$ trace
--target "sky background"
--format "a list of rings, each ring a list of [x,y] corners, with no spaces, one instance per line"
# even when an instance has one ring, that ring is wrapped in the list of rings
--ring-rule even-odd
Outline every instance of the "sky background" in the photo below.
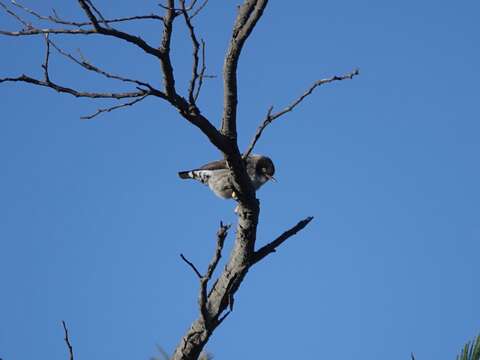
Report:
[[[262,204],[257,246],[270,241],[308,215],[316,218],[307,228],[250,271],[236,298],[234,313],[217,330],[206,348],[218,359],[409,359],[412,351],[418,360],[454,359],[463,344],[480,333],[478,265],[480,250],[480,119],[479,102],[480,62],[478,1],[309,1],[272,1],[244,49],[239,66],[239,144],[244,149],[271,104],[281,110],[316,80],[360,68],[360,77],[320,88],[300,106],[266,130],[255,151],[274,158],[278,183],[265,185],[258,194]],[[182,252],[202,270],[212,258],[218,221],[235,222],[233,201],[220,200],[199,183],[178,180],[177,171],[195,167],[221,156],[201,133],[160,100],[150,98],[132,108],[113,112],[88,121],[78,119],[111,102],[80,99],[24,84],[0,84],[0,357],[5,360],[68,359],[60,320],[66,320],[77,359],[147,359],[157,354],[156,343],[170,353],[197,315],[198,279],[179,257]],[[219,76],[206,82],[200,98],[201,111],[218,126],[222,108],[222,63],[239,1],[212,1],[195,20],[197,31],[207,42],[207,72]],[[149,81],[160,86],[161,75],[155,59],[122,42],[93,35],[85,39],[55,36],[51,39],[73,53],[79,47],[87,60],[112,72]],[[1,38],[0,76],[17,76],[23,73],[40,77],[44,48],[41,37]],[[131,89],[120,82],[106,80],[52,55],[50,76],[59,83],[85,90]],[[178,87],[184,95],[190,75],[191,47],[181,21],[177,23],[172,48]],[[95,1],[106,17],[162,12],[155,1],[105,1]],[[65,18],[85,20],[75,1],[25,1],[26,5],[48,14],[53,7]],[[157,45],[161,29],[157,22],[122,27]],[[1,13],[0,29],[18,30],[18,25]],[[229,252],[234,237],[233,230],[226,245]]]

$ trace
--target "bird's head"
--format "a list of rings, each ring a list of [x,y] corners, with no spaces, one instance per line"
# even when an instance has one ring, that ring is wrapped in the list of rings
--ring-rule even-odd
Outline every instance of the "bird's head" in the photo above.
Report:
[[[264,177],[268,180],[271,180],[276,181],[276,180],[273,176],[275,172],[275,168],[273,163],[271,159],[268,157],[264,156],[260,156],[256,164],[255,171],[256,169],[257,174]]]

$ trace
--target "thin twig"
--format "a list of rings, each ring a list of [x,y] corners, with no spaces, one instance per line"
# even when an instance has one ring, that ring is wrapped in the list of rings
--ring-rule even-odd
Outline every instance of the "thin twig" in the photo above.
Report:
[[[81,119],[91,119],[103,113],[110,112],[122,108],[134,105],[143,100],[150,95],[154,95],[165,98],[164,94],[147,83],[126,78],[106,72],[92,65],[85,60],[81,61],[76,58],[72,55],[64,51],[49,39],[49,35],[47,32],[45,35],[46,50],[44,63],[42,65],[44,72],[44,80],[39,80],[23,75],[17,78],[8,78],[0,79],[0,82],[15,81],[22,81],[51,88],[59,92],[68,93],[77,97],[106,98],[113,98],[117,99],[128,98],[134,98],[133,100],[119,105],[99,109],[93,114],[81,117]],[[93,71],[110,78],[132,83],[149,88],[149,91],[136,87],[140,92],[130,93],[92,93],[80,92],[74,89],[68,88],[55,84],[50,80],[49,71],[50,45],[52,45],[59,53],[80,65],[88,70]]]
[[[44,70],[44,74],[45,80],[46,82],[50,82],[49,73],[49,67],[50,47],[49,34],[45,34],[44,37],[45,37],[46,49],[45,60],[43,65],[42,63],[42,67]]]
[[[29,83],[40,86],[48,87],[58,92],[71,94],[76,97],[101,98],[113,98],[117,99],[128,98],[143,96],[145,92],[144,91],[140,92],[111,93],[84,92],[69,88],[58,85],[50,81],[44,81],[36,79],[26,75],[22,75],[15,78],[0,78],[0,83],[7,82],[24,82]]]
[[[251,264],[253,265],[262,259],[269,254],[275,252],[277,247],[279,246],[289,238],[297,233],[307,226],[314,218],[310,216],[302,220],[293,227],[282,234],[278,238],[266,245],[261,248],[254,253],[251,260]]]
[[[196,91],[194,95],[194,101],[196,102],[198,98],[203,84],[203,80],[206,76],[205,75],[206,68],[205,51],[205,42],[202,38],[201,40],[202,50],[202,64],[201,68],[200,73],[198,76],[198,85],[196,89]]]
[[[176,15],[174,10],[168,10],[163,18],[164,27],[160,47],[152,46],[140,37],[111,27],[102,26],[102,20],[97,18],[88,0],[76,0],[87,16],[89,23],[66,22],[62,25],[77,26],[77,28],[37,28],[30,26],[18,31],[12,31],[0,30],[0,35],[13,36],[33,36],[41,34],[86,35],[101,35],[114,37],[132,44],[138,47],[147,53],[154,56],[160,60],[163,74],[164,92],[152,88],[146,83],[138,81],[146,88],[136,92],[111,93],[99,92],[86,92],[59,85],[50,81],[41,80],[25,75],[0,78],[0,83],[7,82],[24,82],[53,89],[58,92],[70,94],[77,97],[102,98],[113,98],[117,99],[128,98],[138,98],[143,96],[148,92],[167,101],[176,108],[185,119],[200,129],[210,140],[216,146],[225,153],[230,152],[231,146],[211,122],[203,115],[197,107],[190,106],[189,102],[176,93],[174,72],[170,57],[170,46],[173,29],[173,23]],[[63,21],[54,9],[50,20]],[[167,0],[169,9],[173,8],[174,0]],[[94,28],[78,28],[79,25],[90,25]],[[210,77],[204,74],[204,78]],[[38,16],[44,16],[39,14],[35,12]],[[191,7],[196,3],[192,2]]]
[[[58,92],[63,93],[67,93],[76,97],[97,98],[110,98],[117,99],[132,98],[136,98],[144,96],[146,92],[145,90],[142,90],[134,92],[125,92],[121,93],[105,92],[86,92],[80,91],[67,87],[62,86],[55,83],[51,81],[39,80],[23,74],[22,76],[11,78],[0,78],[0,83],[7,82],[24,82],[36,85],[50,88]]]
[[[25,28],[29,28],[30,26],[31,25],[24,20],[17,14],[13,11],[8,8],[4,3],[0,1],[0,7],[2,7],[5,11],[6,12],[13,17],[22,24]]]
[[[228,230],[230,229],[231,225],[229,224],[224,224],[220,221],[220,227],[217,233],[217,241],[215,253],[208,267],[207,272],[205,276],[208,280],[210,280],[216,268],[221,257],[221,253],[224,245],[224,242],[228,234]]]
[[[88,120],[93,118],[103,113],[109,112],[122,108],[132,106],[139,102],[143,100],[148,96],[152,94],[146,93],[145,95],[141,97],[125,103],[118,105],[106,108],[103,108],[99,109],[93,114],[85,116],[82,116],[81,119]]]
[[[58,53],[79,65],[89,71],[95,72],[104,76],[108,78],[119,80],[124,82],[133,83],[147,88],[152,91],[152,95],[154,95],[165,98],[165,95],[159,90],[154,88],[148,83],[138,80],[132,79],[117,75],[107,72],[92,64],[84,58],[82,54],[80,54],[82,58],[81,60],[77,58],[71,54],[65,51],[55,44],[53,41],[49,40],[50,43],[55,49]]]
[[[206,6],[208,2],[208,0],[206,0],[190,15],[190,19],[192,19],[198,15],[203,9]]]
[[[286,113],[291,111],[298,105],[308,96],[319,86],[336,81],[340,81],[348,79],[352,79],[354,76],[359,75],[359,69],[355,69],[355,70],[347,74],[340,76],[334,76],[326,79],[322,79],[315,82],[308,90],[292,103],[283,110],[279,112],[272,115],[272,121],[279,117]]]
[[[257,142],[261,136],[265,128],[273,121],[272,116],[273,106],[271,106],[268,110],[264,120],[262,124],[258,127],[254,137],[252,141],[242,157],[245,159],[250,155],[254,148]]]
[[[40,29],[30,27],[29,29],[18,31],[10,31],[0,30],[0,35],[13,36],[29,36],[43,34],[58,34],[79,35],[85,35],[98,34],[97,30],[89,29],[52,29],[48,28]]]
[[[225,225],[220,221],[220,227],[217,233],[217,239],[215,252],[213,258],[208,266],[207,271],[204,276],[198,271],[197,267],[182,254],[180,254],[181,259],[195,272],[200,281],[200,286],[198,302],[199,303],[200,311],[203,321],[207,324],[210,320],[208,313],[207,306],[207,298],[208,300],[207,291],[208,283],[211,279],[216,268],[221,258],[221,254],[223,249],[224,243],[231,225]],[[222,322],[228,314],[221,319]]]
[[[67,327],[65,321],[62,320],[62,323],[64,331],[64,339],[66,343],[69,353],[69,359],[72,360],[74,359],[73,350],[73,348],[71,344],[69,339],[69,335]]]
[[[100,22],[106,25],[107,28],[111,28],[100,11],[97,9],[91,0],[85,0],[85,2],[89,4],[89,5],[97,15],[100,19],[99,22]]]
[[[340,76],[334,76],[329,78],[323,79],[317,81],[299,97],[284,109],[276,113],[272,114],[273,107],[270,107],[267,113],[267,115],[262,123],[257,129],[256,133],[249,146],[242,157],[246,158],[251,153],[257,142],[262,134],[263,130],[272,122],[276,119],[293,110],[307,97],[318,87],[322,85],[336,81],[340,81],[350,79],[359,74],[359,70],[357,69],[347,74]]]
[[[191,105],[195,105],[195,98],[194,94],[196,86],[196,82],[199,76],[198,71],[199,62],[199,58],[198,54],[200,45],[197,39],[194,28],[191,22],[191,20],[185,7],[185,0],[180,0],[180,3],[185,22],[188,28],[192,44],[193,51],[192,76],[190,81],[188,93],[189,101]]]
[[[143,50],[147,53],[161,59],[165,56],[162,51],[156,48],[151,46],[144,40],[140,37],[109,27],[108,28],[100,26],[100,21],[96,17],[92,11],[91,2],[86,0],[78,0],[80,6],[83,10],[91,22],[94,28],[97,32],[101,34],[118,38],[130,43],[134,44]]]
[[[225,225],[220,221],[220,227],[217,233],[217,241],[216,246],[215,253],[209,265],[208,266],[206,274],[200,279],[200,286],[199,301],[200,311],[204,321],[206,324],[210,321],[207,308],[207,291],[208,283],[212,277],[221,257],[222,249],[223,251],[224,242],[228,234],[228,230],[230,229],[231,225]]]
[[[54,16],[46,16],[39,13],[14,0],[11,0],[12,4],[35,17],[40,20],[45,21],[49,21],[57,24],[74,26],[78,27],[87,26],[91,26],[94,24],[91,22],[82,22],[68,21],[60,19],[55,10],[54,12]],[[110,19],[99,21],[107,24],[111,23],[124,22],[135,20],[147,20],[147,19],[163,21],[163,17],[155,14],[148,14],[150,15],[145,15],[126,17]]]
[[[180,254],[181,259],[187,264],[188,264],[195,273],[200,280],[203,277],[198,270],[195,265],[191,262],[182,254]]]

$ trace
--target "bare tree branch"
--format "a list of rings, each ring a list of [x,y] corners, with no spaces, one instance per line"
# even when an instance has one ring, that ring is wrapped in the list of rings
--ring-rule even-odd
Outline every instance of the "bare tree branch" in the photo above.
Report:
[[[9,77],[0,79],[0,82],[26,82],[41,86],[49,87],[59,92],[69,93],[78,97],[105,98],[134,98],[141,97],[148,92],[152,95],[163,98],[179,110],[180,114],[191,123],[199,128],[209,139],[213,144],[223,152],[231,152],[231,144],[228,144],[218,130],[200,112],[196,107],[191,107],[185,99],[178,95],[175,89],[175,82],[173,74],[173,69],[170,58],[170,45],[174,19],[176,15],[174,10],[168,10],[164,19],[164,28],[161,47],[157,49],[149,45],[141,38],[115,29],[110,27],[106,28],[101,26],[102,20],[97,19],[91,8],[91,1],[77,0],[95,29],[58,29],[46,28],[42,29],[31,27],[17,31],[8,31],[0,30],[0,34],[11,36],[24,36],[44,34],[88,35],[97,34],[115,37],[131,43],[141,48],[147,53],[159,58],[162,66],[165,89],[165,93],[153,88],[145,82],[141,82],[148,90],[143,89],[138,92],[114,93],[83,92],[67,87],[61,86],[50,81],[44,81],[24,75],[15,78]],[[87,62],[81,60],[81,65],[91,71],[95,71],[107,76],[107,72],[95,67]],[[168,0],[169,7],[173,9],[173,0]],[[121,76],[111,76],[120,80]],[[55,19],[59,18],[55,12]],[[71,25],[80,25],[73,22]]]
[[[45,36],[46,50],[44,63],[42,66],[42,67],[44,70],[44,75],[45,81],[50,82],[49,73],[49,68],[48,70],[49,65],[50,49],[49,33],[44,35]]]
[[[69,355],[69,360],[74,360],[73,349],[69,339],[69,335],[67,327],[65,321],[62,320],[62,323],[64,331],[64,339],[68,349]]]
[[[175,80],[170,57],[170,46],[173,29],[173,24],[174,20],[177,15],[174,8],[174,0],[167,0],[167,7],[161,6],[167,9],[164,19],[164,26],[161,43],[160,50],[162,54],[161,60],[161,64],[163,75],[163,81],[168,101],[181,112],[180,113],[184,118],[197,127],[205,134],[214,146],[224,153],[228,153],[232,152],[232,145],[226,141],[225,137],[219,132],[207,118],[202,115],[198,107],[190,105],[188,101],[178,94],[175,88]]]
[[[160,59],[164,58],[163,52],[151,46],[144,41],[141,37],[137,36],[121,31],[115,29],[110,27],[106,28],[101,26],[99,21],[93,13],[91,7],[91,1],[83,0],[78,0],[80,6],[84,11],[87,16],[92,23],[93,26],[96,31],[101,34],[118,38],[124,40],[137,46],[143,50],[147,53],[152,55]]]
[[[355,70],[347,74],[340,76],[334,76],[329,78],[323,79],[317,81],[303,94],[292,103],[283,110],[279,112],[272,115],[273,120],[285,114],[286,113],[291,111],[298,105],[318,87],[325,84],[337,81],[343,81],[341,80],[351,79],[355,76],[359,74],[359,70],[355,68]]]
[[[231,139],[236,140],[237,138],[236,124],[237,104],[238,100],[237,95],[237,72],[238,60],[240,56],[242,48],[245,42],[263,13],[268,1],[266,0],[246,0],[239,10],[236,20],[230,44],[225,59],[223,72],[224,78],[224,109],[221,130],[224,135]]]
[[[26,28],[27,28],[31,25],[28,23],[17,14],[13,11],[8,8],[1,0],[0,2],[0,8],[1,6],[4,10],[6,12],[14,18],[19,22]]]
[[[95,6],[92,1],[93,0],[85,0],[85,4],[86,2],[89,6],[100,20],[99,22],[104,24],[106,27],[111,29],[111,28],[102,14]]]
[[[207,5],[208,1],[209,0],[205,0],[190,16],[190,19],[192,19],[198,15],[204,8]]]
[[[167,5],[162,5],[164,4],[160,3],[157,5],[166,10],[178,12],[176,13],[181,14],[184,10],[189,11],[193,9],[196,4],[198,0],[192,0],[192,1],[188,7],[175,8],[174,5],[174,3],[169,3],[171,2],[167,1]]]
[[[207,309],[207,289],[208,283],[212,277],[215,270],[221,257],[221,253],[223,249],[224,243],[231,225],[224,225],[221,221],[220,228],[217,233],[217,240],[215,253],[208,267],[205,275],[201,278],[200,283],[200,288],[199,303],[203,319],[206,323],[210,322],[209,315]]]
[[[45,33],[46,50],[44,63],[42,65],[44,72],[44,80],[42,81],[23,75],[17,78],[8,78],[0,79],[0,82],[13,81],[22,81],[31,83],[37,85],[49,87],[59,92],[69,93],[78,97],[86,97],[99,98],[99,97],[120,99],[125,98],[134,97],[134,100],[119,105],[98,109],[94,114],[81,117],[81,119],[91,119],[103,113],[134,105],[150,95],[154,95],[165,99],[167,97],[162,92],[154,88],[147,83],[137,80],[130,79],[109,73],[99,68],[92,65],[88,62],[84,60],[81,61],[70,54],[64,51],[49,39],[49,33]],[[96,72],[106,77],[140,85],[148,88],[148,90],[137,88],[139,91],[135,93],[109,93],[88,93],[61,86],[54,83],[50,80],[49,71],[50,44],[63,56],[64,56],[90,71]]]
[[[252,257],[251,264],[253,265],[255,264],[271,253],[275,252],[277,247],[279,246],[289,238],[297,233],[307,226],[314,218],[310,216],[302,220],[293,227],[285,232],[276,239],[268,244],[264,246],[255,252]]]
[[[91,22],[82,22],[68,21],[60,19],[55,12],[55,16],[46,16],[39,13],[14,0],[12,0],[11,3],[26,12],[37,18],[38,20],[47,21],[57,24],[74,26],[78,27],[87,26],[91,26],[94,24]],[[109,23],[126,22],[136,20],[158,20],[163,21],[163,17],[155,14],[150,14],[148,15],[144,15],[125,17],[110,19],[102,20],[101,23]]]
[[[171,38],[173,30],[173,24],[176,14],[174,8],[174,0],[168,0],[167,3],[168,8],[164,17],[164,28],[162,36],[161,45],[160,49],[162,53],[161,63],[163,74],[163,80],[166,94],[173,99],[177,96],[175,85],[175,80],[173,72],[173,68],[171,63],[170,54],[170,48]]]
[[[32,28],[18,31],[10,31],[0,30],[0,35],[13,36],[27,36],[43,34],[57,34],[78,35],[85,35],[98,34],[97,30],[77,29],[56,29],[46,28],[42,29]]]
[[[123,92],[119,93],[111,92],[93,92],[81,91],[77,90],[67,87],[56,84],[51,81],[39,80],[23,74],[23,75],[13,78],[5,77],[7,78],[0,78],[0,83],[7,82],[24,82],[35,85],[47,87],[56,91],[60,93],[64,93],[72,95],[76,97],[83,97],[95,99],[119,99],[132,98],[144,96],[147,91],[143,90],[132,92]]]
[[[207,272],[204,277],[207,283],[211,279],[216,268],[221,258],[221,253],[223,249],[224,242],[228,234],[228,230],[231,228],[231,224],[224,224],[220,221],[220,227],[217,233],[217,240],[215,253],[209,265],[208,264]]]
[[[201,275],[195,265],[190,261],[182,254],[179,255],[185,263],[195,272],[200,281],[200,287],[198,301],[200,309],[201,318],[206,327],[210,322],[210,318],[207,307],[207,291],[208,283],[211,279],[216,268],[220,260],[225,240],[228,234],[228,230],[230,229],[231,225],[225,225],[220,221],[220,227],[217,233],[217,239],[215,252],[213,258],[208,266],[207,271],[205,275]]]
[[[202,64],[201,68],[200,73],[198,76],[198,85],[196,91],[194,95],[194,101],[196,102],[198,98],[203,84],[203,80],[206,76],[205,73],[206,69],[205,50],[206,44],[205,46],[205,42],[202,38],[201,40],[202,50]]]
[[[180,254],[181,259],[192,269],[199,279],[203,278],[202,277],[201,273],[198,270],[194,264],[190,261],[182,254]]]
[[[146,94],[140,97],[129,102],[124,103],[119,105],[111,106],[112,107],[98,109],[95,113],[86,116],[82,116],[81,119],[85,119],[88,120],[93,118],[103,113],[109,112],[122,108],[132,106],[143,100],[147,97],[151,95],[151,93],[146,93]]]
[[[117,75],[107,72],[95,66],[88,61],[81,55],[82,59],[81,60],[77,58],[71,54],[65,51],[58,46],[52,41],[48,40],[51,45],[55,48],[58,53],[79,65],[89,71],[95,72],[108,78],[113,79],[119,80],[124,82],[131,83],[148,88],[153,96],[154,95],[166,99],[166,95],[159,90],[155,88],[148,83],[143,81],[132,79]]]
[[[0,78],[0,83],[7,82],[24,82],[36,85],[50,88],[60,93],[67,93],[72,95],[76,97],[97,98],[110,98],[117,99],[132,98],[141,97],[145,95],[148,91],[141,90],[134,92],[122,92],[118,93],[112,92],[88,92],[80,91],[67,87],[62,86],[50,81],[43,80],[39,80],[23,74],[23,75],[13,78],[5,77],[7,78]]]
[[[263,13],[263,11],[267,4],[268,0],[245,0],[238,13],[235,22],[229,46],[224,61],[223,73],[224,81],[224,104],[221,128],[221,132],[229,145],[228,152],[224,152],[225,158],[233,176],[233,186],[239,202],[244,211],[239,211],[239,224],[242,223],[242,229],[252,226],[256,229],[256,225],[258,221],[259,207],[258,202],[255,195],[255,191],[245,169],[245,163],[241,156],[238,146],[237,139],[237,105],[238,101],[237,86],[237,72],[238,60],[245,42]],[[254,243],[255,239],[247,236],[249,246]],[[239,234],[241,238],[247,234],[242,230]]]
[[[269,109],[265,118],[261,125],[258,127],[255,135],[243,156],[243,158],[247,158],[250,154],[254,148],[257,142],[260,138],[265,128],[272,122],[278,118],[293,110],[307,97],[318,87],[322,85],[336,81],[340,81],[350,79],[359,74],[359,70],[357,69],[349,73],[341,76],[334,76],[329,78],[323,79],[317,81],[299,97],[284,109],[276,113],[272,114],[273,106],[269,108]]]
[[[193,52],[192,75],[189,86],[188,95],[190,104],[195,106],[195,96],[194,94],[197,80],[199,77],[198,69],[199,65],[199,49],[200,45],[197,39],[194,28],[191,22],[191,19],[185,7],[185,0],[180,0],[180,3],[185,22],[189,30],[191,40],[192,44]]]

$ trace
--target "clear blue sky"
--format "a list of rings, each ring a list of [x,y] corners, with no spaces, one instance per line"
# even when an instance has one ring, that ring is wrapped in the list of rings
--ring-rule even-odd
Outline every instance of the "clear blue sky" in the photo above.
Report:
[[[214,335],[207,348],[219,359],[408,359],[412,350],[419,360],[454,359],[462,344],[480,332],[478,262],[480,234],[480,118],[479,103],[480,63],[478,1],[309,1],[272,1],[245,48],[239,69],[239,127],[241,147],[245,147],[269,106],[284,107],[315,80],[361,68],[361,77],[319,88],[300,108],[271,126],[260,141],[256,152],[270,155],[276,163],[278,184],[268,184],[258,192],[262,207],[257,244],[266,243],[305,216],[315,215],[314,223],[249,273],[237,296],[235,311]],[[219,221],[234,222],[233,202],[220,200],[199,184],[180,181],[175,173],[220,157],[204,137],[163,102],[153,100],[88,121],[78,119],[103,105],[27,85],[1,84],[0,93],[2,107],[0,127],[0,357],[6,360],[67,359],[60,320],[67,321],[77,359],[147,359],[156,354],[157,343],[170,353],[197,314],[197,279],[179,258],[181,251],[203,269],[210,260]],[[197,29],[207,42],[208,73],[220,76],[206,83],[200,101],[204,114],[218,125],[222,106],[221,66],[238,2],[212,1],[196,20]],[[140,51],[115,40],[92,36],[86,39],[53,37],[58,44],[73,52],[79,47],[89,60],[114,72],[160,83],[159,64]],[[24,73],[41,76],[42,39],[1,38],[0,74],[6,77]],[[59,83],[97,91],[128,87],[91,75],[55,56],[50,75]],[[191,49],[184,30],[177,31],[173,45],[177,82],[184,91],[190,74]],[[107,17],[160,11],[155,1],[117,1],[114,9],[106,0],[95,2]],[[63,17],[84,19],[75,2],[55,1],[27,1],[29,6],[47,12],[54,6]],[[126,27],[156,44],[160,35],[157,23]],[[16,29],[16,23],[2,14],[0,28]]]

